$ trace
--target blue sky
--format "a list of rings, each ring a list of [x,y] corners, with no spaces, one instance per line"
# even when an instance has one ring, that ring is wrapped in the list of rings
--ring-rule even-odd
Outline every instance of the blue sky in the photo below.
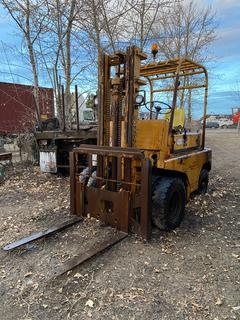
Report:
[[[237,77],[240,75],[240,0],[205,0],[206,3],[211,5],[214,10],[216,11],[218,23],[218,40],[211,46],[211,50],[214,56],[216,56],[216,62],[212,64],[213,66],[209,70],[210,77],[209,100],[209,111],[213,113],[215,109],[220,112],[225,113],[231,112],[231,108],[235,106],[240,106],[240,99],[233,91],[236,86]]]
[[[209,113],[231,113],[231,107],[240,106],[240,98],[233,92],[237,79],[240,75],[240,0],[196,0],[200,4],[211,5],[216,12],[218,27],[217,33],[218,38],[211,47],[210,50],[215,59],[208,65],[210,82],[209,85],[209,100],[208,109]],[[26,66],[25,62],[17,52],[21,46],[21,39],[18,34],[16,26],[2,9],[0,9],[0,81],[26,83],[31,83],[31,79],[29,79],[30,68]],[[50,84],[43,79],[41,85],[46,86]],[[10,49],[15,46],[16,50]]]

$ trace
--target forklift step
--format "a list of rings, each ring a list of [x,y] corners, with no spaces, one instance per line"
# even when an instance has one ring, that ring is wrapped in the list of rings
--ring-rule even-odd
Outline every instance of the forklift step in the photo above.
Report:
[[[42,238],[48,236],[52,235],[69,227],[73,225],[82,221],[82,218],[78,217],[74,217],[74,218],[68,220],[57,225],[53,226],[46,230],[34,233],[28,236],[11,243],[3,247],[3,250],[8,251],[19,247],[23,245],[27,244],[31,242]]]
[[[127,233],[120,231],[116,231],[115,234],[110,237],[106,240],[102,242],[95,244],[88,250],[76,256],[62,265],[54,271],[53,275],[53,279],[54,278],[58,277],[66,273],[76,267],[100,253],[116,244],[126,238],[128,235]]]

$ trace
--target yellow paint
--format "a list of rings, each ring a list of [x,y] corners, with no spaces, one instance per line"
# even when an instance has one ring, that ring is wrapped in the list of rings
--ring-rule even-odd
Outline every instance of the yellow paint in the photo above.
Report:
[[[176,171],[180,172],[185,173],[188,179],[188,183],[187,192],[188,196],[198,188],[198,183],[200,172],[204,164],[211,161],[211,150],[206,149],[199,151],[193,151],[184,155],[174,155],[170,158],[166,160],[158,162],[158,166],[164,169]]]
[[[191,193],[198,188],[199,175],[203,167],[207,162],[211,162],[211,151],[206,149],[201,150],[202,135],[198,132],[177,133],[172,135],[172,131],[169,128],[171,113],[166,113],[163,117],[164,119],[139,120],[139,109],[134,107],[133,113],[132,142],[132,148],[137,148],[143,151],[146,158],[150,159],[152,163],[153,169],[160,169],[172,171],[172,174],[180,173],[187,177],[186,181],[187,197],[189,198]],[[175,78],[177,71],[182,75],[201,74],[205,74],[205,82],[201,87],[207,87],[207,74],[205,68],[192,61],[185,59],[179,59],[163,62],[154,63],[146,66],[141,66],[141,60],[143,57],[139,52],[134,59],[134,77],[133,96],[137,94],[141,85],[146,85],[139,76],[145,76],[149,83],[151,92],[151,100],[154,92],[167,91],[173,91],[174,87],[166,88],[162,88],[153,90],[153,84],[155,80],[170,78]],[[127,132],[128,120],[125,116],[130,105],[129,98],[128,86],[126,86],[123,101],[123,108],[121,126],[121,147],[127,147],[126,138],[127,140]],[[172,127],[174,131],[178,127],[184,128],[185,118],[185,113],[184,109],[180,107],[176,107],[174,112],[173,123]],[[133,183],[130,191],[135,192],[136,184],[140,181],[141,177],[139,168],[140,162],[136,160],[132,161],[131,180]],[[110,137],[109,145],[113,146],[112,136],[114,136],[112,118],[112,114],[110,124],[103,123],[106,128],[108,124]],[[119,85],[121,79],[117,77],[112,80],[112,87]],[[197,85],[186,86],[187,89],[200,87]],[[125,179],[123,169],[123,161],[122,164],[121,176]],[[206,97],[204,103],[206,112]],[[112,89],[111,96],[115,94]],[[205,98],[207,94],[207,90],[205,90]],[[177,89],[183,89],[183,86]],[[158,171],[160,175],[162,171]]]
[[[174,110],[173,127],[173,128],[180,127],[178,126],[184,127],[185,117],[185,112],[183,108],[177,108]],[[171,113],[169,109],[164,115],[164,119],[170,121]]]
[[[172,138],[168,136],[169,122],[163,119],[161,120],[140,120],[136,121],[136,134],[134,147],[144,150],[145,157],[151,159],[153,165],[160,169],[172,170],[173,171],[180,172],[186,175],[187,179],[187,195],[189,199],[190,194],[198,188],[199,174],[204,164],[211,161],[211,151],[207,150],[200,150],[201,137],[201,133],[195,133],[177,134],[173,136],[174,146],[173,153],[171,152]],[[153,155],[158,159],[154,162],[152,157]]]
[[[168,149],[167,144],[168,136],[169,124],[167,120],[140,120],[136,121],[136,134],[134,147],[145,150],[161,150],[167,152]]]
[[[199,133],[188,133],[184,134],[178,134],[174,135],[174,151],[193,148],[198,147],[200,147],[201,138],[201,134]]]

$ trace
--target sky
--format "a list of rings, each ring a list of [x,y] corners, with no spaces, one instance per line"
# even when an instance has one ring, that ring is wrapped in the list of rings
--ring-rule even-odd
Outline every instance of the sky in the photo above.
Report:
[[[236,83],[240,74],[240,0],[195,0],[201,5],[211,5],[216,14],[217,26],[217,40],[211,45],[210,50],[214,60],[207,65],[209,73],[209,85],[208,108],[208,113],[213,114],[215,113],[230,114],[232,107],[240,106],[240,97],[234,91],[236,87]],[[16,52],[22,47],[21,39],[17,31],[17,27],[2,8],[0,8],[0,81],[11,82],[16,82],[30,84],[31,80],[29,76],[31,70]],[[49,83],[42,78],[41,86],[49,86]],[[18,50],[9,49],[15,46]]]
[[[209,109],[210,113],[214,113],[214,110],[219,110],[220,113],[231,113],[231,108],[235,106],[240,106],[240,97],[235,92],[237,80],[240,74],[240,0],[205,0],[205,3],[211,5],[216,12],[218,27],[217,32],[218,38],[212,45],[210,49],[216,58],[215,62],[209,70],[210,81],[209,86]]]

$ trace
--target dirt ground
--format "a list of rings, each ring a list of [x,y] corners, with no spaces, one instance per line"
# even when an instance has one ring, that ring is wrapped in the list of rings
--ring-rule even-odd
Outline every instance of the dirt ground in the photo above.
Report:
[[[181,320],[200,319],[240,319],[240,231],[240,136],[233,130],[207,130],[207,146],[213,149],[213,166],[208,194],[194,197],[187,206],[186,217],[180,228],[167,234],[154,229],[152,238],[148,243],[132,235],[102,254],[78,267],[71,272],[56,279],[52,278],[54,270],[77,253],[83,252],[93,244],[111,234],[111,230],[91,220],[87,220],[49,238],[43,239],[9,253],[0,250],[0,320],[22,320],[39,319],[43,320],[76,319],[132,319],[177,319]],[[21,237],[69,218],[69,179],[55,175],[41,174],[37,167],[25,167],[15,166],[9,174],[8,178],[0,187],[0,247]]]

